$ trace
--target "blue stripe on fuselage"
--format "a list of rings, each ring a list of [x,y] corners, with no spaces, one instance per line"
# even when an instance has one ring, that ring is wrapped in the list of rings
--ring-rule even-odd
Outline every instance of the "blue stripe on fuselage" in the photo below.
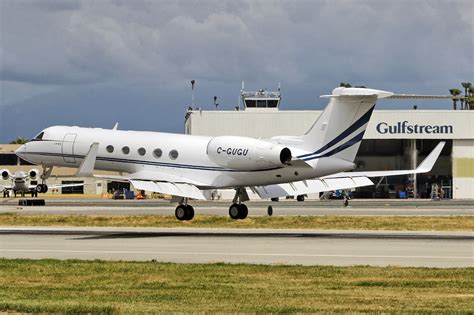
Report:
[[[336,144],[365,124],[369,121],[372,113],[375,107],[375,104],[372,108],[363,115],[355,122],[344,131],[338,136],[315,152],[297,156],[299,158],[303,158],[318,154],[322,152]]]
[[[364,130],[354,137],[345,143],[334,149],[326,153],[321,155],[304,158],[301,160],[307,161],[331,156],[336,154],[341,151],[350,147],[358,142],[362,140],[365,130]]]

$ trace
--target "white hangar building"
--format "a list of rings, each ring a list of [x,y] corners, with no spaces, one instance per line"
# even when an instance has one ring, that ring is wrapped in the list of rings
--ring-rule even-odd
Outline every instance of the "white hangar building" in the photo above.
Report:
[[[432,198],[432,189],[436,183],[443,198],[466,199],[474,199],[474,111],[470,110],[375,110],[366,131],[355,162],[358,170],[377,170],[410,169],[416,167],[441,139],[447,142],[439,159],[430,173],[414,176],[400,176],[379,179],[376,186],[357,189],[354,193],[357,198],[396,198],[403,196],[402,191],[407,197]],[[322,112],[322,110],[279,110],[280,100],[280,93],[261,90],[257,92],[242,92],[243,110],[188,110],[185,119],[185,130],[186,134],[211,136],[228,135],[268,138],[280,135],[303,135]]]

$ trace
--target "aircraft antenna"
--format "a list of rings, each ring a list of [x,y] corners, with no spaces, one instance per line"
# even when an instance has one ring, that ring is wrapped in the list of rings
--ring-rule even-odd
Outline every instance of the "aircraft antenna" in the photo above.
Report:
[[[195,106],[195,102],[194,89],[195,81],[194,79],[189,82],[191,82],[192,92],[192,107],[194,110]]]

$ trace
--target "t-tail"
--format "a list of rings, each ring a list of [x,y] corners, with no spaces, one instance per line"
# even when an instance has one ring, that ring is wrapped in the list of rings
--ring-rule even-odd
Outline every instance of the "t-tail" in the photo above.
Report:
[[[376,103],[378,99],[390,97],[394,93],[383,91],[364,88],[348,88],[338,87],[332,91],[332,95],[323,95],[322,98],[330,98],[329,103],[320,116],[302,138],[303,142],[302,148],[312,153],[310,153],[298,156],[298,158],[307,161],[332,156],[346,161],[353,162],[355,158],[364,134]]]

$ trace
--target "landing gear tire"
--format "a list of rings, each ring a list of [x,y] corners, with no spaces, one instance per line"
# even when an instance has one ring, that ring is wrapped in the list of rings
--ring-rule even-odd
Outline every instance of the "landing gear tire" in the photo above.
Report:
[[[305,200],[305,196],[303,195],[298,195],[297,197],[297,201],[302,202]]]
[[[180,221],[187,221],[191,220],[194,216],[194,209],[192,206],[188,205],[178,205],[175,210],[175,214],[176,218]]]
[[[35,189],[37,193],[46,193],[48,190],[48,186],[45,184],[38,184]]]
[[[194,215],[194,208],[192,206],[188,205],[186,207],[186,216],[185,220],[187,220],[188,221],[193,219]]]
[[[267,211],[268,216],[272,216],[273,214],[273,208],[270,204],[270,206],[268,206]]]
[[[244,219],[247,217],[248,213],[248,209],[246,205],[244,204],[238,204],[234,203],[236,204],[232,204],[229,209],[229,216],[233,219],[235,220],[240,219]]]
[[[248,209],[246,205],[244,204],[239,204],[240,208],[239,219],[245,219],[247,217],[248,213]]]

